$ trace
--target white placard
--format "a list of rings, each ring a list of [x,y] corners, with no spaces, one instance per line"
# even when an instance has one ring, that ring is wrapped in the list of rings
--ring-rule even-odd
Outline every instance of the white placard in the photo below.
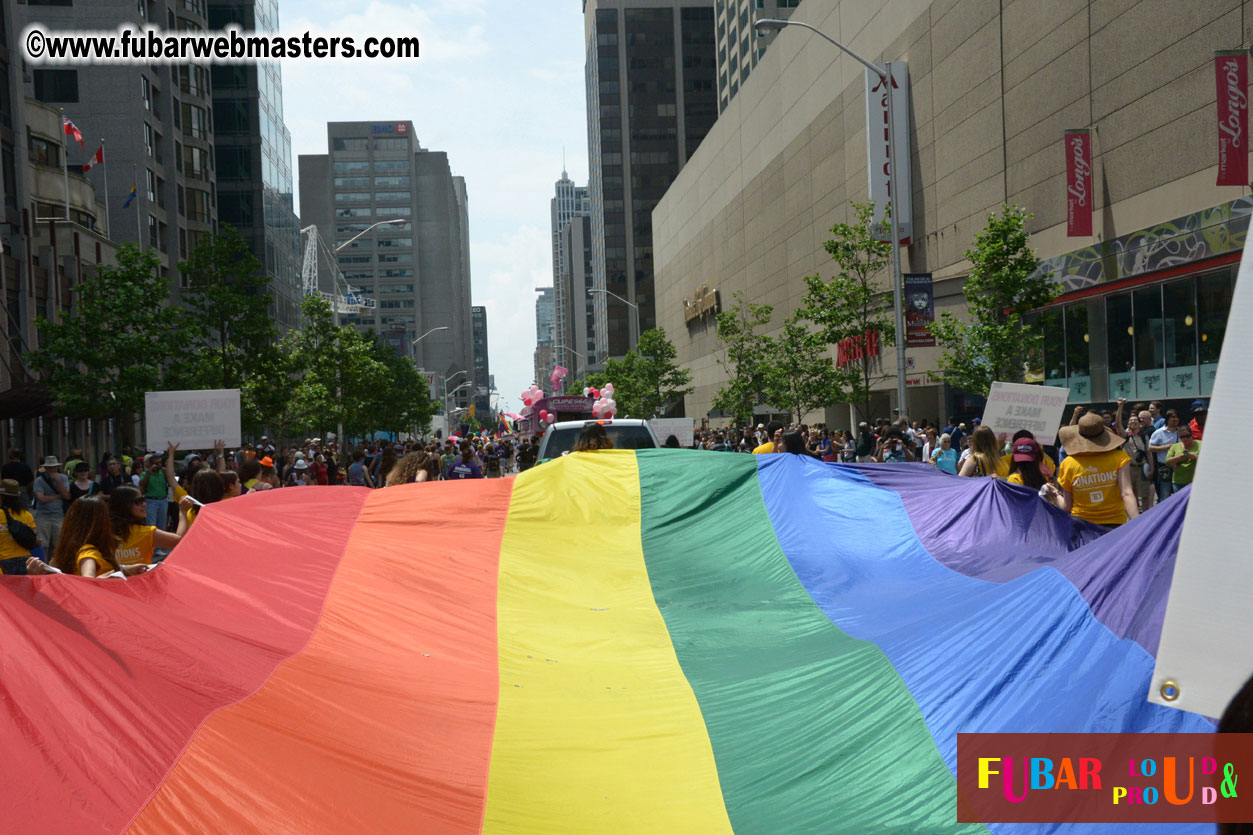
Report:
[[[181,450],[212,450],[215,441],[222,440],[229,448],[241,445],[240,393],[239,389],[147,392],[145,398],[147,445],[150,450],[163,451],[168,443],[177,443]]]
[[[676,437],[681,447],[690,449],[694,443],[694,419],[686,418],[655,418],[648,421],[659,444],[664,445],[667,438],[672,434]]]
[[[1053,445],[1070,392],[1069,388],[1015,383],[993,382],[981,421],[982,425],[991,428],[998,436],[1003,433],[1010,437],[1021,429],[1031,430],[1040,445]]]
[[[1205,430],[1176,560],[1149,700],[1213,717],[1220,717],[1228,703],[1253,672],[1253,564],[1248,549],[1247,465],[1241,452],[1247,447],[1247,416],[1253,408],[1253,389],[1246,365],[1253,352],[1253,258],[1245,248],[1219,361]],[[1179,695],[1172,702],[1160,693],[1167,680],[1176,683]]]
[[[873,228],[882,228],[886,206],[891,204],[900,244],[908,244],[912,234],[912,186],[909,135],[909,108],[910,88],[907,62],[890,62],[890,75],[895,83],[892,92],[892,149],[891,158],[897,161],[897,179],[900,192],[899,199],[895,205],[890,195],[890,175],[888,145],[888,116],[886,87],[882,79],[868,68],[865,72],[867,112],[867,141],[870,202],[874,204]],[[890,239],[886,229],[882,229],[881,240]]]

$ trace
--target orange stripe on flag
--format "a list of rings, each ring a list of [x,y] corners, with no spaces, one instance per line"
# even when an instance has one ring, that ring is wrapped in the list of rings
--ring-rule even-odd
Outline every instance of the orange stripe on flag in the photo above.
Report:
[[[282,664],[255,695],[215,714],[203,725],[170,776],[131,826],[131,832],[205,831],[238,833],[399,831],[428,833],[477,831],[482,823],[498,692],[496,597],[499,551],[513,479],[488,481],[410,485],[373,492],[364,506],[331,587],[322,616],[307,647]]]

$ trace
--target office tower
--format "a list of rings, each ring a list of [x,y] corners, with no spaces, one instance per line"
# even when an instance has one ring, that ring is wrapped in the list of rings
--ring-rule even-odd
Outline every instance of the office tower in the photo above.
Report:
[[[477,416],[483,420],[487,420],[490,414],[490,400],[492,384],[490,369],[488,346],[488,328],[486,306],[473,306],[471,310],[473,354],[473,371],[475,383],[475,395],[474,400]]]
[[[214,63],[210,75],[212,95],[219,222],[236,227],[264,267],[274,296],[275,323],[283,330],[299,327],[301,296],[299,222],[294,212],[290,134],[284,122],[281,71],[276,63]],[[208,26],[217,31],[233,24],[245,30],[270,32],[278,30],[278,0],[208,0]]]
[[[538,295],[536,299],[536,346],[534,361],[535,384],[547,391],[551,390],[550,377],[554,364],[555,298],[554,288],[550,287],[535,288]]]
[[[452,175],[447,154],[422,148],[410,122],[336,122],[327,124],[329,155],[299,155],[301,223],[316,225],[328,246],[335,250],[345,283],[376,303],[373,312],[345,317],[345,321],[375,332],[400,354],[412,357],[417,367],[448,377],[473,370],[467,201],[463,179]],[[457,392],[455,405],[468,406],[474,386]],[[323,291],[334,291],[334,277],[319,273]],[[428,334],[415,345],[414,341],[436,328],[448,328]]]
[[[652,210],[717,118],[714,4],[680,0],[585,0],[586,81],[589,125],[589,156],[595,286],[626,300],[602,293],[597,294],[596,332],[598,360],[622,355],[636,343],[640,332],[656,326],[651,217]]]
[[[604,362],[598,360],[595,353],[596,336],[595,317],[597,300],[591,292],[593,285],[591,217],[583,214],[572,219],[561,231],[564,265],[562,276],[568,302],[566,313],[567,332],[566,343],[573,365],[566,366],[575,378],[583,379],[589,371],[603,370]]]
[[[590,201],[587,188],[576,186],[564,169],[561,178],[555,185],[555,195],[550,202],[553,255],[554,305],[554,360],[570,370],[593,363],[585,346],[580,348],[573,335],[573,312],[584,309],[586,301],[592,301],[584,291],[583,298],[574,297],[567,267],[569,259],[564,249],[564,233],[573,218],[590,216]]]
[[[85,149],[70,139],[68,158],[70,165],[82,165],[104,139],[109,194],[104,194],[104,167],[97,167],[89,176],[110,213],[109,237],[118,242],[140,242],[157,252],[164,276],[177,272],[177,265],[202,237],[216,230],[217,217],[209,63],[157,64],[67,66],[30,66],[26,93],[36,100],[62,109],[83,133]],[[95,0],[71,4],[62,2],[18,5],[14,27],[17,32],[35,21],[55,30],[113,30],[125,22],[153,25],[172,30],[201,30],[208,27],[206,0]],[[137,196],[127,209],[121,208],[134,184]],[[180,281],[171,280],[171,295],[177,300]]]
[[[777,34],[777,29],[758,32],[753,23],[758,19],[788,19],[802,0],[716,0],[717,75],[718,81],[719,114],[725,110],[764,53],[769,44]]]

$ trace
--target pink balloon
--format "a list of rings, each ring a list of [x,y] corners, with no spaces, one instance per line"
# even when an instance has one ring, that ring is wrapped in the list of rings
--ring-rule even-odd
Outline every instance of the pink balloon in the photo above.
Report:
[[[551,424],[555,423],[555,415],[549,413],[544,419],[546,423]]]

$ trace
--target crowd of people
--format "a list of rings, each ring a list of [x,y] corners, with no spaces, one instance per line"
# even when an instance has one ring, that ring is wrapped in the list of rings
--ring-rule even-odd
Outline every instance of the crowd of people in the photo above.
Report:
[[[362,443],[342,453],[336,445],[315,437],[282,449],[263,435],[259,442],[228,451],[220,441],[207,456],[192,451],[179,458],[177,444],[156,452],[136,451],[134,455],[105,453],[95,466],[86,461],[81,449],[71,449],[66,463],[51,454],[33,467],[19,450],[11,450],[0,476],[0,501],[5,517],[0,529],[0,569],[6,574],[74,573],[92,577],[120,577],[142,572],[159,563],[181,540],[203,506],[251,492],[314,485],[352,485],[375,488],[430,481],[504,477],[534,465],[538,441],[480,436],[393,444],[387,441]]]
[[[74,448],[64,464],[52,454],[33,468],[19,450],[11,450],[0,476],[0,498],[5,524],[0,527],[0,569],[7,574],[63,572],[93,577],[121,577],[148,570],[178,544],[203,506],[251,492],[315,485],[347,485],[375,488],[432,481],[502,477],[534,467],[542,436],[516,438],[480,436],[399,443],[366,441],[346,450],[315,437],[282,448],[267,437],[228,451],[220,441],[207,456],[191,451],[177,460],[178,447],[129,455],[104,454],[94,467]],[[1042,498],[1083,520],[1110,527],[1122,524],[1193,481],[1208,409],[1203,401],[1192,402],[1187,421],[1158,402],[1135,405],[1128,414],[1122,399],[1114,411],[1090,412],[1078,405],[1051,445],[1042,446],[1030,430],[999,436],[975,418],[968,424],[953,418],[944,426],[901,416],[860,423],[855,433],[822,426],[770,424],[695,432],[696,449],[759,454],[788,453],[845,463],[922,463],[957,477],[996,478],[1037,491]],[[591,423],[575,450],[595,450],[610,445],[602,427]]]
[[[698,449],[759,454],[774,453],[802,454],[830,462],[859,463],[922,463],[958,477],[991,477],[1038,490],[1041,497],[1081,519],[1109,527],[1121,525],[1192,482],[1201,447],[1208,404],[1198,399],[1191,404],[1187,421],[1157,401],[1128,408],[1124,398],[1113,409],[1093,413],[1078,405],[1051,444],[1041,445],[1033,433],[1024,429],[1009,436],[996,434],[976,417],[967,424],[952,416],[943,428],[926,420],[911,420],[895,411],[893,418],[861,422],[855,432],[828,429],[823,424],[786,426],[779,422],[696,432],[695,445]]]

